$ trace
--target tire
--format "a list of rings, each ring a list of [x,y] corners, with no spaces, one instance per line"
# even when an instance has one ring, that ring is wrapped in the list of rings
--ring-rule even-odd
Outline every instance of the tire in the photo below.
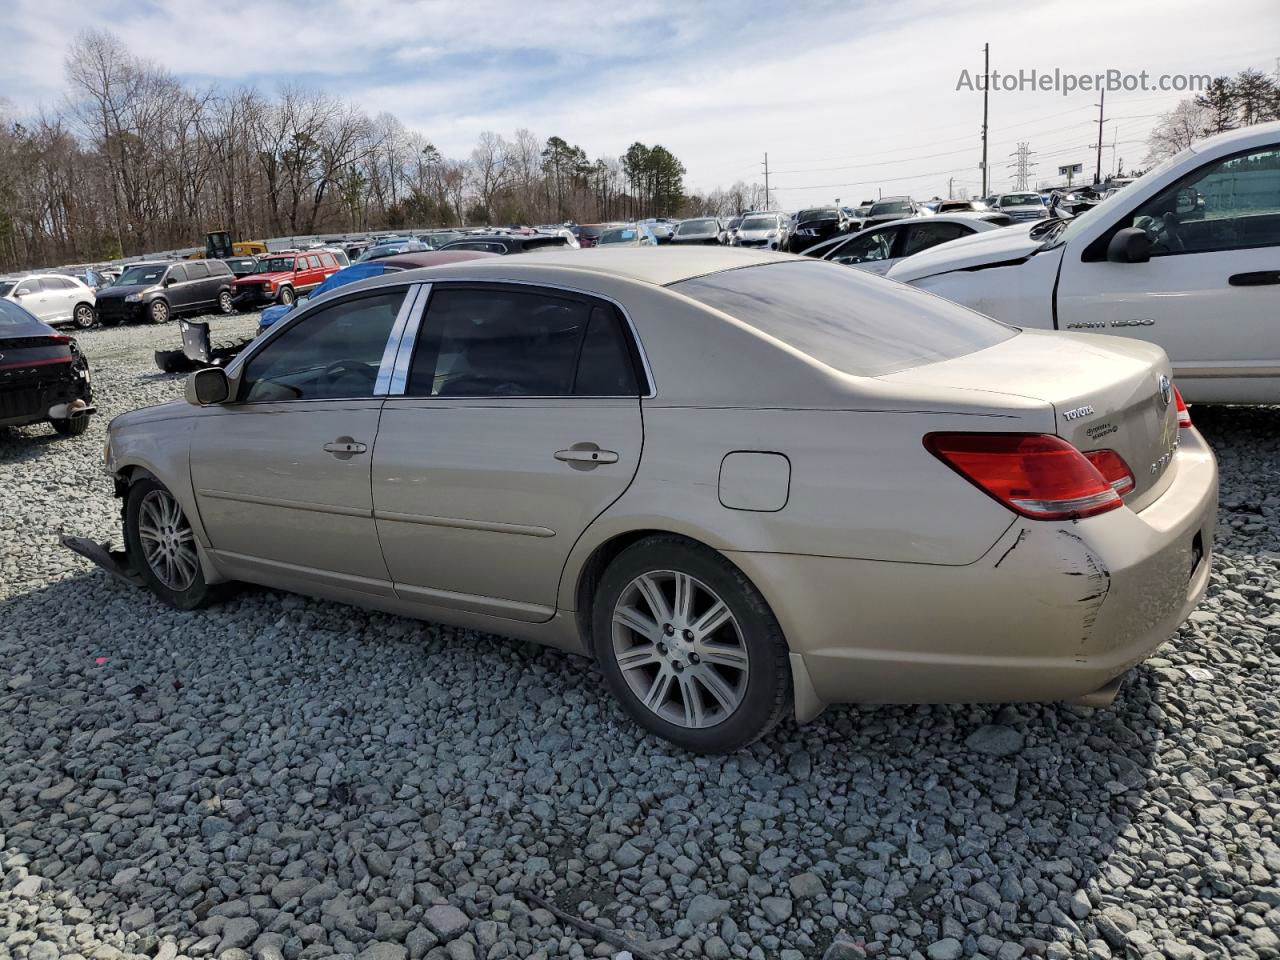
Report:
[[[87,430],[90,417],[87,415],[64,419],[53,419],[49,421],[54,430],[60,435],[66,437],[76,437],[81,435]]]
[[[165,603],[180,610],[191,610],[206,606],[217,598],[217,590],[205,582],[195,545],[194,534],[177,501],[162,483],[145,476],[131,485],[127,495],[124,520],[124,537],[132,563],[152,592]],[[190,552],[182,550],[185,560],[173,559],[173,567],[166,567],[163,558],[165,554],[174,557],[180,539],[190,545]],[[143,526],[160,532],[160,537],[148,537],[144,546]],[[178,532],[178,538],[164,535],[169,527]],[[166,503],[177,509],[176,520]],[[164,518],[169,518],[170,522],[160,523]],[[185,532],[189,539],[180,536]]]
[[[80,303],[75,308],[73,312],[73,322],[75,327],[79,329],[88,329],[95,325],[96,319],[96,313],[93,307],[87,303]]]
[[[288,286],[283,286],[278,292],[276,302],[282,305],[290,305],[295,302],[296,296],[293,289]]]
[[[225,290],[219,293],[217,300],[217,305],[220,312],[225,315],[229,315],[235,311],[235,308],[231,293]]]
[[[170,320],[171,316],[169,305],[162,299],[156,299],[149,305],[148,312],[148,318],[151,323],[157,325],[166,323]]]
[[[624,550],[609,565],[599,583],[592,606],[592,649],[608,684],[628,714],[645,729],[678,746],[697,753],[722,753],[741,749],[768,733],[786,715],[793,699],[787,642],[767,602],[744,574],[712,549],[676,535],[650,536]],[[722,606],[718,625],[701,636],[697,625]],[[690,599],[687,618],[679,616],[677,594],[681,588]],[[652,708],[644,702],[650,696],[656,703]],[[641,624],[643,632],[628,624]]]

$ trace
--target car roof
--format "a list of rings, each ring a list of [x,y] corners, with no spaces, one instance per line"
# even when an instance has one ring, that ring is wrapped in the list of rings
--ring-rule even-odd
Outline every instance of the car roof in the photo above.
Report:
[[[544,275],[548,268],[573,273],[607,276],[665,286],[696,277],[742,267],[798,259],[790,255],[715,246],[694,249],[683,246],[675,248],[653,247],[592,248],[581,250],[563,247],[535,251],[516,257],[497,257],[450,265],[447,269],[451,277],[491,280],[516,279]],[[406,277],[403,272],[382,279],[403,281]]]
[[[376,261],[388,266],[398,267],[402,269],[412,269],[432,267],[478,259],[497,258],[501,255],[492,252],[459,250],[449,251],[420,251],[397,254]]]

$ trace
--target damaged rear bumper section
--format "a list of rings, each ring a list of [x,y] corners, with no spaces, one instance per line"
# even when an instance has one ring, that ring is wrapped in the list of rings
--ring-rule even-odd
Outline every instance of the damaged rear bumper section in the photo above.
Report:
[[[59,539],[62,545],[94,563],[122,582],[134,586],[144,586],[142,578],[132,566],[128,556],[125,552],[112,550],[109,543],[96,543],[88,538],[64,536]]]
[[[831,703],[973,703],[1066,700],[1100,707],[1112,701],[1124,674],[1175,633],[1208,588],[1217,504],[1217,472],[1213,454],[1196,431],[1186,429],[1173,465],[1178,475],[1160,498],[1141,511],[1122,509],[1074,522],[1016,521],[981,560],[961,567],[757,553],[734,553],[729,556],[759,585],[777,616],[791,647],[797,718],[803,722]]]

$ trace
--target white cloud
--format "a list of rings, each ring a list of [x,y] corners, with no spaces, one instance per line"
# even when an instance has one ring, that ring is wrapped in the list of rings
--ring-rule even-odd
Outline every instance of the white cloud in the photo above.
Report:
[[[244,8],[178,3],[89,7],[66,0],[18,0],[6,20],[7,56],[0,58],[0,89],[23,110],[59,102],[69,24],[111,28],[136,51],[197,82],[316,85],[350,98],[372,113],[391,111],[452,155],[466,155],[480,130],[491,129],[510,135],[519,126],[579,143],[592,155],[617,155],[635,140],[664,143],[686,164],[692,186],[709,187],[757,177],[765,150],[784,206],[792,207],[838,197],[853,202],[883,192],[944,193],[950,176],[966,188],[977,188],[981,94],[954,89],[962,68],[980,74],[982,44],[990,41],[996,69],[1220,74],[1272,63],[1280,12],[1272,0],[1240,0],[1215,6],[1212,17],[1194,0],[996,4],[986,0],[908,0],[895,6],[635,1],[623,5],[571,0],[549,3],[425,0],[375,6],[352,2],[260,3]],[[995,184],[1007,184],[1006,157],[1022,139],[1037,153],[1042,177],[1068,161],[1092,165],[1096,128],[1095,93],[992,93],[990,166]],[[1136,93],[1109,95],[1104,167],[1120,155],[1129,166],[1142,160],[1150,116],[1173,106],[1179,94]]]

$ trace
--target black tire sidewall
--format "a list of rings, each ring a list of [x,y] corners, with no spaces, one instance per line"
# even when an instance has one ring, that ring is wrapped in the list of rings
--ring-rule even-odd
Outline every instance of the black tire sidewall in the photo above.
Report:
[[[65,437],[76,437],[81,435],[87,430],[89,423],[89,415],[64,419],[53,419],[49,421],[51,425],[58,434]]]
[[[286,286],[280,289],[277,296],[277,303],[284,305],[292,304],[297,299],[292,287]]]
[[[710,548],[676,537],[654,537],[627,548],[610,564],[596,589],[591,614],[593,652],[609,686],[627,713],[643,728],[683,748],[700,753],[723,753],[746,747],[777,725],[791,701],[791,683],[787,645],[775,617],[758,591],[738,569]],[[711,728],[691,729],[671,724],[649,711],[633,694],[614,658],[612,647],[612,610],[623,589],[640,573],[669,569],[692,575],[716,593],[729,607],[738,622],[749,657],[748,687],[744,700],[729,718]]]
[[[144,477],[131,484],[127,495],[124,519],[124,536],[133,567],[140,575],[152,593],[168,605],[181,610],[192,610],[204,605],[212,598],[212,592],[203,575],[203,570],[198,567],[192,584],[185,591],[174,591],[162,583],[151,570],[145,559],[138,532],[138,515],[142,500],[147,493],[156,489],[172,494],[161,482],[149,477]]]

